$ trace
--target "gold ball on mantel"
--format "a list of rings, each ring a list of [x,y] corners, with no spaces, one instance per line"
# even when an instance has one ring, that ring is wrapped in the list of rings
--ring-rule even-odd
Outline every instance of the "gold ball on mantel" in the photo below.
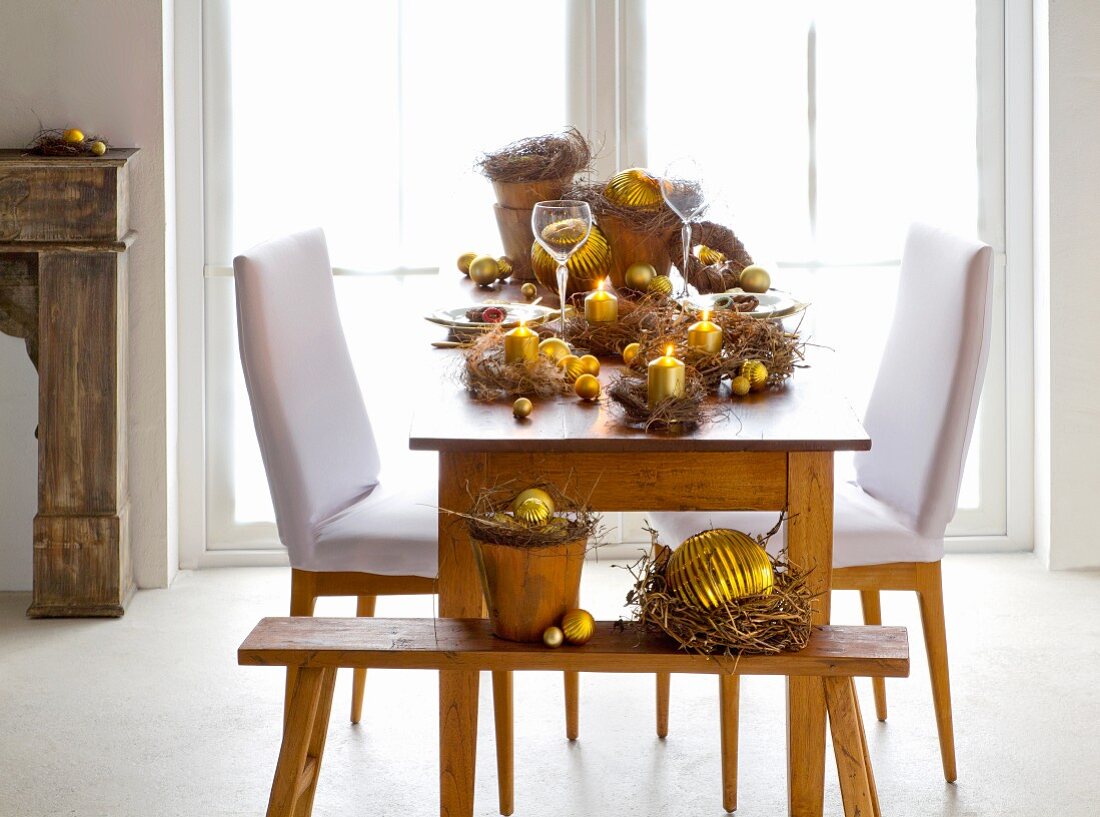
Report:
[[[502,256],[497,259],[498,269],[498,276],[501,281],[511,276],[513,269],[513,262],[508,256]]]
[[[485,287],[490,285],[496,281],[499,275],[499,266],[496,259],[487,255],[479,255],[470,263],[469,270],[469,276],[473,282],[480,286]]]
[[[594,618],[588,611],[581,609],[574,609],[566,612],[562,618],[561,627],[565,640],[569,643],[575,645],[581,645],[588,642],[595,633],[596,626]]]
[[[659,179],[642,168],[631,168],[621,171],[612,176],[605,185],[604,194],[610,201],[623,206],[641,209],[654,210],[661,206],[662,198]]]
[[[742,363],[740,372],[741,376],[748,380],[752,391],[762,391],[766,385],[769,373],[764,364],[757,360],[749,360]]]
[[[767,292],[771,285],[771,280],[770,275],[766,269],[757,265],[751,265],[744,268],[740,274],[739,281],[740,288],[745,292],[758,294]]]
[[[62,135],[62,141],[68,144],[77,144],[81,143],[85,140],[85,136],[83,132],[76,128],[72,128],[64,131]]]
[[[549,508],[546,503],[537,498],[531,497],[519,504],[514,511],[515,517],[521,521],[529,525],[537,526],[545,524],[550,517],[551,513]]]
[[[599,397],[600,391],[600,384],[598,379],[592,374],[585,373],[579,376],[576,380],[574,386],[575,393],[582,399],[588,401],[594,401]]]
[[[666,579],[671,592],[690,604],[703,609],[713,609],[733,600],[747,596],[771,593],[774,587],[774,570],[765,549],[757,542],[742,532],[729,529],[712,529],[688,537],[671,555],[666,572]]]
[[[646,291],[650,283],[657,275],[656,269],[650,264],[642,262],[637,262],[630,265],[624,273],[624,282],[627,287],[635,291],[644,292]]]
[[[533,300],[537,294],[537,288],[533,283],[527,282],[520,287],[521,294],[528,300]]]
[[[525,397],[520,397],[515,400],[513,404],[513,416],[517,419],[523,419],[529,417],[533,410],[533,404],[531,400]]]
[[[480,255],[475,252],[466,252],[459,256],[457,260],[457,268],[465,275],[469,275],[470,264]]]
[[[569,354],[557,360],[557,365],[563,369],[565,373],[567,381],[571,382],[575,382],[577,378],[586,373],[580,358],[573,354]]]
[[[547,338],[540,342],[538,346],[539,352],[555,362],[560,362],[561,359],[572,354],[572,350],[566,342],[559,338],[552,337]]]
[[[731,390],[733,395],[740,397],[747,395],[750,392],[751,384],[748,378],[738,375],[733,378],[731,382]]]
[[[513,499],[512,508],[514,513],[527,501],[531,499],[537,500],[546,506],[548,510],[548,516],[553,514],[556,509],[556,505],[553,499],[548,492],[540,488],[530,488],[521,492]]]
[[[639,343],[634,342],[627,345],[622,352],[622,359],[625,365],[629,365],[640,352],[641,348]]]
[[[550,648],[556,648],[561,647],[564,642],[564,633],[558,626],[549,626],[544,632],[542,638],[544,645]]]
[[[580,357],[580,360],[584,367],[585,373],[592,375],[599,375],[601,367],[599,359],[593,355],[587,354]]]
[[[105,154],[107,150],[107,145],[103,142],[98,140],[92,142],[89,147],[91,153],[96,156],[101,156]]]
[[[673,289],[673,285],[671,279],[667,276],[660,275],[653,278],[647,288],[648,293],[659,294],[666,296],[671,296]]]

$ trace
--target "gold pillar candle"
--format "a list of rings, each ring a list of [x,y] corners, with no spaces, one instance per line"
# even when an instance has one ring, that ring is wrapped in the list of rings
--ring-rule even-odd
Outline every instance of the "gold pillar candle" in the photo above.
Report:
[[[598,288],[587,296],[584,303],[586,320],[590,323],[613,322],[617,320],[618,314],[617,296],[605,289],[606,280],[600,280]]]
[[[716,324],[709,320],[710,312],[704,309],[701,316],[701,320],[691,325],[688,330],[688,346],[710,355],[718,354],[722,348],[723,338],[722,329]]]
[[[648,364],[647,399],[650,410],[663,400],[672,397],[681,397],[685,396],[686,380],[686,375],[684,363],[673,356],[674,347],[668,346],[665,355],[657,358]]]
[[[538,359],[539,336],[521,321],[517,327],[505,333],[504,340],[504,353],[505,363],[517,363],[532,362]]]

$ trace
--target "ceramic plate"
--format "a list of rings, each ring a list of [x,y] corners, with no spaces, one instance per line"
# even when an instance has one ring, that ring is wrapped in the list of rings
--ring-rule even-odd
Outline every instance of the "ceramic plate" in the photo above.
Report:
[[[751,294],[759,300],[759,306],[751,312],[742,313],[757,318],[773,318],[786,317],[797,313],[806,308],[807,304],[799,302],[787,293],[773,289],[765,293],[746,293],[738,287],[723,293],[704,294],[691,296],[681,301],[684,307],[699,310],[703,309],[712,310],[716,300],[724,295],[734,295]]]
[[[429,321],[455,329],[487,329],[497,325],[507,328],[515,327],[521,320],[531,324],[538,324],[557,316],[557,310],[541,305],[502,302],[498,303],[483,302],[460,307],[439,309],[424,317]],[[472,321],[466,316],[466,312],[473,307],[496,306],[506,311],[505,320],[499,324]]]

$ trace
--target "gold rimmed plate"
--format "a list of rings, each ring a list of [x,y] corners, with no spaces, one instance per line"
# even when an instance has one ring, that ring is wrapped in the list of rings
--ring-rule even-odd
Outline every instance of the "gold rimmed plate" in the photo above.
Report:
[[[806,309],[809,304],[799,301],[788,293],[778,290],[772,289],[765,293],[748,293],[739,288],[735,288],[722,293],[700,294],[687,297],[680,302],[683,307],[694,311],[705,310],[717,310],[722,307],[716,306],[724,296],[750,295],[758,299],[759,304],[755,310],[741,313],[750,317],[762,319],[780,319],[796,314]]]
[[[426,320],[455,330],[478,331],[485,331],[497,326],[505,328],[513,328],[523,321],[529,325],[536,325],[558,317],[558,309],[536,304],[501,302],[482,302],[460,307],[438,309],[425,316]],[[505,311],[505,319],[499,323],[490,323],[471,320],[466,314],[471,308],[495,306]]]

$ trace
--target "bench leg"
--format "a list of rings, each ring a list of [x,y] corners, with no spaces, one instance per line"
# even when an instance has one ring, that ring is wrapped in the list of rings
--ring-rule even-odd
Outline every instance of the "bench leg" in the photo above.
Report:
[[[324,748],[336,670],[332,668],[306,667],[295,672],[295,686],[291,697],[267,812],[268,817],[309,817]]]
[[[350,721],[354,724],[358,724],[361,719],[367,671],[365,668],[355,668],[353,672],[352,699]],[[376,596],[370,595],[359,595],[357,599],[357,605],[356,616],[361,617],[374,617],[376,602]]]
[[[870,755],[868,750],[864,724],[859,703],[858,695],[853,684],[853,701],[859,727],[861,744],[872,803],[873,817],[881,817],[877,788]]]
[[[657,736],[662,739],[667,738],[668,732],[670,697],[670,685],[671,673],[661,672],[656,674],[656,726]]]
[[[492,673],[497,761],[499,813],[507,817],[514,812],[514,762],[513,673],[509,671],[497,671]]]
[[[834,750],[837,766],[845,817],[873,817],[875,811],[872,801],[870,778],[867,772],[868,764],[864,751],[859,722],[860,718],[855,700],[854,684],[852,678],[838,677],[824,678],[824,685]]]
[[[290,609],[290,617],[309,617],[314,615],[316,600],[315,590],[311,582],[310,574],[301,575],[297,570],[292,570],[292,575]],[[289,716],[292,695],[296,685],[298,669],[294,667],[287,667],[284,703],[284,730]]]
[[[734,812],[737,807],[738,722],[739,718],[739,675],[718,675],[719,681],[722,783],[723,795],[723,808],[728,812]]]
[[[882,625],[880,592],[876,590],[861,590],[860,594],[864,625]],[[885,686],[885,679],[880,677],[873,677],[872,681],[877,719],[884,723],[887,719],[887,710]]]

